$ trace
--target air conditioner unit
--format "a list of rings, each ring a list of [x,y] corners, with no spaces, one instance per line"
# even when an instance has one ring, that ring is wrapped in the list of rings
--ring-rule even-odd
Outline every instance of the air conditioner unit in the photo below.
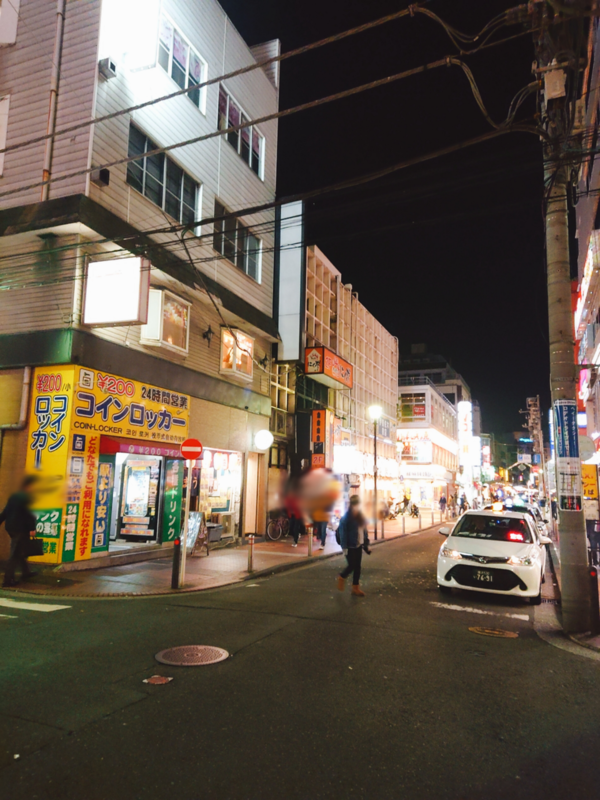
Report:
[[[100,74],[106,79],[111,79],[117,77],[117,66],[115,61],[111,58],[105,58],[100,60],[98,66]]]

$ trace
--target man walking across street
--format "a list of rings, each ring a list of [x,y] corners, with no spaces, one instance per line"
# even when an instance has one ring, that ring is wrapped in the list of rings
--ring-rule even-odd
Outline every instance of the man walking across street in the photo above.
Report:
[[[24,479],[20,490],[10,496],[5,508],[0,514],[0,524],[5,523],[5,528],[11,539],[10,555],[6,566],[3,587],[15,586],[17,582],[15,575],[16,566],[20,566],[23,581],[32,574],[27,564],[28,548],[31,532],[35,532],[36,524],[36,518],[29,508],[32,500],[31,489],[36,479],[31,475]]]
[[[338,531],[341,546],[346,556],[348,564],[338,577],[337,586],[340,591],[344,591],[346,578],[353,572],[352,594],[361,597],[365,596],[360,587],[361,566],[363,549],[370,555],[367,525],[360,508],[360,499],[358,495],[352,495],[350,499],[350,505],[349,509],[341,520]]]

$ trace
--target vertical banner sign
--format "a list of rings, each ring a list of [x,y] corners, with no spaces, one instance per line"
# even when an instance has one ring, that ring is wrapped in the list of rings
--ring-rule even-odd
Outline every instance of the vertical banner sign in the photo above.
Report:
[[[69,439],[72,411],[74,367],[56,367],[52,368],[38,368],[34,371],[27,443],[26,472],[38,477],[32,509],[37,517],[36,534],[44,542],[44,555],[33,560],[57,564],[60,560],[62,528],[64,517],[65,488],[68,465]]]
[[[182,504],[184,461],[176,459],[166,459],[165,488],[163,511],[162,536],[162,542],[173,541],[180,535]]]
[[[114,456],[101,456],[99,460],[93,527],[92,552],[100,552],[108,550],[113,489],[114,485]]]
[[[577,415],[577,401],[560,400],[554,402],[555,430],[556,475],[558,506],[562,511],[582,511],[581,465],[579,455],[579,449]]]

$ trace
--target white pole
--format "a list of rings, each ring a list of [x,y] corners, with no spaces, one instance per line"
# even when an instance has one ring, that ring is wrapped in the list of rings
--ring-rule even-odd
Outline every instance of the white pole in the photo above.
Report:
[[[183,588],[185,580],[185,575],[187,548],[187,539],[190,505],[192,482],[192,467],[194,461],[186,460],[187,472],[187,481],[183,530],[181,538],[181,545],[182,551],[181,556],[180,569],[179,588]]]

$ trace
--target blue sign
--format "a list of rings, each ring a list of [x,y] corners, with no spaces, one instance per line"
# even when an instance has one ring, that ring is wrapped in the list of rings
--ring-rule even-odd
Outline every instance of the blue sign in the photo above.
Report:
[[[556,454],[558,458],[579,458],[579,449],[577,415],[577,405],[576,401],[566,400],[559,400],[554,402],[555,422],[555,438]]]

